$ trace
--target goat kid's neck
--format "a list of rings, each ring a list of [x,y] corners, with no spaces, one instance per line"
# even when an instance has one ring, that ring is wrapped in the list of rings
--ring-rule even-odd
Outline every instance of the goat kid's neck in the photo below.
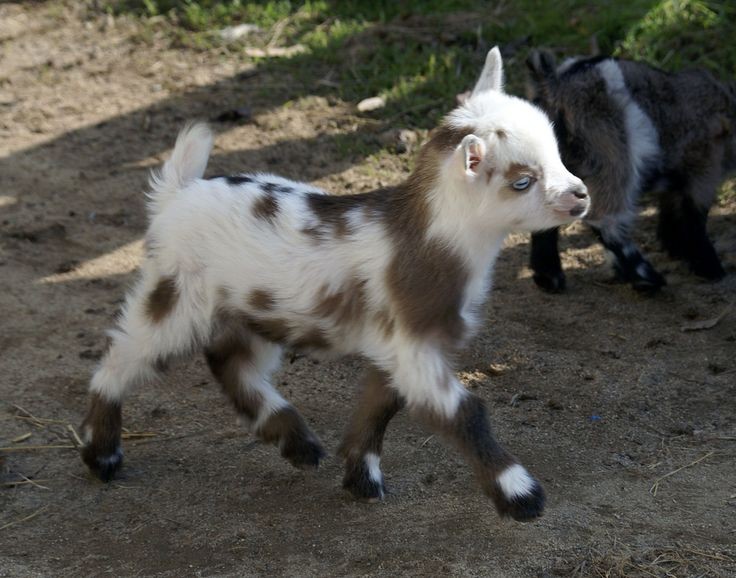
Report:
[[[510,231],[507,223],[498,223],[484,215],[472,191],[464,190],[463,184],[454,179],[445,178],[438,180],[437,185],[427,190],[425,194],[430,214],[427,238],[442,239],[461,256],[476,275],[485,275],[491,269]]]

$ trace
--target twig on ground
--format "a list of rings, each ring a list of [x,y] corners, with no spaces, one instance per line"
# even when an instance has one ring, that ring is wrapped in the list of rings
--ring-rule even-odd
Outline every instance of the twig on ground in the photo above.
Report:
[[[24,479],[16,481],[2,483],[3,487],[14,487],[28,484],[37,486],[44,489],[51,489],[40,485],[40,482],[44,482],[49,481],[45,479],[37,480],[32,480],[21,474]]]
[[[4,447],[0,447],[0,451],[12,452],[13,451],[31,451],[49,449],[75,449],[75,445],[54,444],[50,445],[30,445],[26,446]]]
[[[691,467],[704,460],[716,453],[714,449],[706,454],[697,459],[674,470],[662,476],[656,480],[649,490],[652,495],[656,497],[658,489],[660,482],[669,477],[687,468]]]
[[[43,507],[31,514],[25,517],[8,523],[0,527],[0,531],[1,531],[14,525],[28,521],[37,516],[48,508],[48,505]]]

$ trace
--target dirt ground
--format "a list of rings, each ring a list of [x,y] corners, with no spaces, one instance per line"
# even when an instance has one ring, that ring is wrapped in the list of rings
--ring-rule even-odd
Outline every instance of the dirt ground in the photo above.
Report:
[[[179,364],[161,382],[134,392],[124,410],[126,464],[120,478],[106,485],[91,478],[71,445],[68,423],[78,427],[85,409],[87,384],[127,287],[135,279],[145,221],[143,194],[148,170],[163,160],[183,122],[243,106],[251,107],[252,119],[244,124],[220,123],[210,174],[265,169],[313,182],[335,191],[363,191],[404,178],[410,155],[381,155],[378,160],[342,151],[343,136],[371,134],[375,123],[355,115],[353,105],[304,93],[294,100],[289,80],[226,51],[155,50],[139,42],[135,23],[107,18],[85,19],[68,3],[0,3],[0,447],[0,576],[363,576],[736,576],[736,314],[733,310],[708,330],[682,331],[683,326],[715,318],[733,304],[736,286],[736,201],[722,202],[713,212],[709,228],[730,275],[718,284],[703,283],[660,252],[654,237],[654,211],[644,210],[638,239],[670,284],[657,298],[643,298],[624,285],[612,284],[602,251],[582,225],[567,230],[564,240],[569,289],[563,296],[544,295],[533,286],[527,266],[528,237],[513,235],[499,262],[485,328],[459,362],[461,380],[487,401],[498,435],[544,483],[549,498],[545,517],[527,525],[499,519],[456,451],[402,413],[389,427],[382,464],[390,493],[381,504],[358,504],[340,489],[341,463],[335,454],[362,366],[359,360],[287,362],[278,379],[280,390],[301,410],[332,454],[317,472],[298,472],[242,429],[200,358]]]

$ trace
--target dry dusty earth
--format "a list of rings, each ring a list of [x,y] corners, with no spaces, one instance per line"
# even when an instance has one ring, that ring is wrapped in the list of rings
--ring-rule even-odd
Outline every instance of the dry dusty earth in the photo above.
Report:
[[[145,221],[143,192],[148,170],[163,159],[183,121],[246,105],[253,109],[251,122],[220,125],[211,173],[266,168],[338,191],[362,191],[403,178],[411,155],[381,155],[372,159],[342,151],[340,135],[371,133],[376,123],[356,116],[351,104],[303,93],[285,103],[289,81],[233,53],[160,49],[136,41],[136,25],[125,20],[85,19],[69,3],[0,3],[0,473],[0,576],[468,575],[473,576],[736,576],[736,314],[732,311],[712,328],[685,332],[682,325],[714,318],[733,303],[736,284],[736,201],[722,202],[713,213],[710,229],[730,275],[718,284],[703,283],[658,251],[651,211],[645,211],[638,237],[656,265],[668,275],[669,287],[655,299],[639,297],[626,286],[611,284],[602,252],[582,226],[571,228],[565,238],[569,292],[556,297],[535,290],[526,267],[528,238],[513,236],[501,258],[485,329],[458,364],[463,381],[488,402],[499,436],[546,485],[550,503],[543,519],[524,525],[499,519],[456,451],[402,414],[390,425],[383,464],[391,494],[380,504],[355,503],[340,489],[341,465],[335,454],[361,368],[359,359],[322,363],[299,357],[277,378],[281,390],[300,408],[332,453],[317,473],[298,472],[237,426],[233,413],[199,359],[178,364],[160,383],[135,392],[124,410],[127,461],[122,477],[107,485],[90,478],[71,445],[67,424],[78,425],[84,415],[86,386],[127,286],[135,279]]]

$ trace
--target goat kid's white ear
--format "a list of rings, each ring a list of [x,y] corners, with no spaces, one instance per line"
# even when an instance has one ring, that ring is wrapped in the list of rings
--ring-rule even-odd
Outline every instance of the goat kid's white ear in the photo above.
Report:
[[[482,139],[472,134],[464,136],[460,146],[463,155],[465,174],[469,176],[476,176],[480,170],[480,166],[486,155],[487,149],[486,145]]]
[[[497,45],[488,52],[484,67],[470,97],[474,97],[482,93],[492,91],[502,92],[503,88],[503,64],[501,54]]]

